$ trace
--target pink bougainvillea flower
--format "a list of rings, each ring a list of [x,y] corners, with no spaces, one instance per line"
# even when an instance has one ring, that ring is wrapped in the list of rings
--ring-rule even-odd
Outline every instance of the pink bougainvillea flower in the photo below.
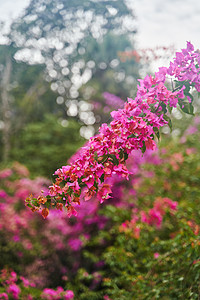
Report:
[[[65,300],[74,299],[74,295],[73,291],[69,290],[67,290],[64,295],[65,296],[63,296]]]
[[[7,294],[8,293],[12,294],[13,299],[19,299],[19,295],[21,291],[20,287],[16,284],[15,283],[11,283],[13,284],[10,284],[7,290]]]
[[[9,300],[8,295],[4,292],[2,293],[0,293],[0,299],[3,300]]]
[[[55,183],[49,187],[49,197],[46,205],[55,204],[63,201],[68,209],[68,216],[76,215],[76,211],[71,204],[78,204],[83,190],[85,195],[85,200],[88,200],[96,194],[101,203],[106,199],[110,199],[111,187],[111,183],[107,188],[101,184],[106,184],[105,181],[116,175],[128,179],[130,174],[125,165],[126,160],[131,153],[135,150],[141,149],[143,153],[147,150],[156,150],[155,135],[159,136],[159,129],[166,124],[170,125],[170,119],[166,113],[179,104],[183,108],[187,109],[187,105],[191,104],[191,96],[184,94],[187,86],[193,87],[200,92],[200,53],[196,51],[191,43],[187,41],[187,47],[180,52],[176,53],[175,57],[168,68],[162,67],[152,76],[147,75],[144,79],[138,79],[139,83],[137,87],[137,93],[135,99],[128,98],[123,107],[111,113],[113,119],[110,124],[102,124],[97,135],[91,138],[85,146],[79,151],[77,156],[68,166],[64,166],[55,172]],[[153,207],[146,216],[146,222],[153,222],[158,228],[162,221],[162,212]],[[35,199],[35,204],[28,199],[26,204],[34,211],[39,210],[40,205],[39,200]],[[168,84],[169,76],[179,82],[179,86],[174,89],[170,88]],[[177,154],[174,161],[170,162],[175,171],[182,162]],[[105,97],[111,97],[107,93]]]
[[[155,253],[154,254],[154,258],[156,259],[161,255],[157,252]]]
[[[112,197],[109,195],[112,191],[111,190],[111,186],[108,184],[103,184],[99,191],[98,190],[97,196],[100,202],[100,203],[104,202],[105,199],[108,199]]]
[[[73,206],[71,205],[67,207],[67,216],[70,217],[73,215],[73,216],[77,216],[77,212]]]

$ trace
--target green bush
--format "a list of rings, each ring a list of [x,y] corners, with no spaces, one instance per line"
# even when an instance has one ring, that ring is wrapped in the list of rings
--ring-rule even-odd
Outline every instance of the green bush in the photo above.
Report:
[[[27,166],[33,176],[43,175],[47,177],[53,174],[56,169],[66,163],[67,159],[71,157],[78,148],[84,143],[84,139],[81,138],[79,133],[80,125],[74,120],[65,121],[67,126],[63,127],[56,117],[52,115],[46,115],[46,116],[43,122],[39,122],[29,123],[21,132],[17,137],[13,138],[13,147],[11,155],[11,159],[15,161],[15,160],[20,162]]]

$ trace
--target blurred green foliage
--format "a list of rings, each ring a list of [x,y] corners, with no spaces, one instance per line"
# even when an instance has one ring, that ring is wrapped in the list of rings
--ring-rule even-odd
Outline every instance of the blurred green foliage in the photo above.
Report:
[[[77,149],[83,145],[84,139],[80,137],[79,133],[80,125],[74,120],[65,121],[62,123],[63,119],[58,119],[55,115],[46,114],[43,121],[29,123],[25,128],[21,130],[17,136],[13,136],[12,141],[13,147],[11,151],[10,159],[18,161],[26,165],[33,176],[44,175],[42,176],[51,177],[55,170],[65,164],[67,161]]]
[[[38,1],[32,0],[27,7],[20,19],[14,20],[11,25],[10,31],[6,36],[8,43],[0,46],[0,70],[1,76],[0,105],[2,109],[2,91],[4,86],[6,97],[6,106],[0,111],[0,162],[7,164],[11,161],[16,160],[25,163],[34,175],[41,174],[48,176],[54,170],[67,160],[82,143],[78,129],[83,125],[96,125],[87,123],[88,118],[84,119],[80,117],[82,112],[78,104],[82,100],[90,102],[96,101],[102,104],[103,100],[102,93],[106,90],[117,94],[125,99],[132,88],[132,83],[127,84],[126,77],[138,78],[138,71],[139,65],[133,58],[132,63],[120,61],[118,52],[134,48],[133,39],[136,32],[135,16],[130,8],[126,5],[125,1],[107,1],[105,6],[104,1],[69,1],[47,2],[42,0]],[[61,118],[69,122],[73,127],[70,136],[66,128],[66,137],[61,133],[62,139],[67,141],[69,152],[62,143],[57,143],[56,138],[51,138],[52,133],[58,129],[57,119]],[[97,124],[96,128],[103,122],[108,119],[106,113],[98,110]],[[69,109],[70,103],[77,106],[77,114],[73,115],[74,120],[71,124]],[[12,70],[3,85],[3,78],[6,78],[6,69],[10,62]],[[43,60],[38,60],[38,64],[34,62],[35,52],[42,54]],[[51,114],[56,124],[49,124],[46,118],[46,114]],[[43,131],[44,144],[48,140],[48,146],[45,151],[39,136],[42,138]],[[21,59],[15,59],[20,52],[25,50],[26,54],[21,54]],[[82,79],[82,74],[90,74],[88,79]],[[57,104],[56,100],[58,96],[62,97],[61,103]],[[88,111],[93,117],[92,105]],[[37,140],[35,137],[37,129],[39,133]],[[119,74],[123,75],[121,79],[116,79]],[[68,136],[73,137],[69,143]],[[84,111],[82,115],[88,113]],[[31,158],[27,158],[30,153]]]

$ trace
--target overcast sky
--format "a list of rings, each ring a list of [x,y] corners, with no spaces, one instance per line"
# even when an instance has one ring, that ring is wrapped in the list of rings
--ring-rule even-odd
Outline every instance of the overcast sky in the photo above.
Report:
[[[26,7],[30,1],[28,0],[0,0],[0,21],[5,21],[8,23],[9,23],[13,20],[12,19],[17,17],[23,10]]]
[[[188,39],[194,44],[196,48],[200,48],[200,0],[126,0],[130,1],[135,11],[137,18],[138,25],[137,44],[139,48],[162,46],[168,46],[172,44],[178,49],[185,47],[185,43]],[[0,21],[5,21],[9,22],[20,14],[24,7],[28,5],[29,0],[0,0]]]
[[[163,0],[165,1],[157,0],[131,0],[134,4],[135,12],[138,19],[138,33],[137,38],[139,46],[144,47],[151,47],[164,45],[165,46],[172,44],[178,49],[185,47],[185,44],[187,40],[191,41],[195,45],[196,49],[200,47],[200,0]]]

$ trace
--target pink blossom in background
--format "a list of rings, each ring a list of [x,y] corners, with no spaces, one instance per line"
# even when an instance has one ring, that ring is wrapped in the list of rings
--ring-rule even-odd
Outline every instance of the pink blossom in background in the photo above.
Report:
[[[4,190],[0,190],[0,198],[4,198],[4,199],[8,196],[6,192]]]
[[[194,148],[187,148],[186,151],[186,153],[188,156],[197,152],[198,151]]]
[[[12,294],[13,299],[19,299],[19,295],[21,291],[22,290],[18,287],[20,286],[18,286],[14,283],[10,285],[9,286],[7,290],[7,294],[8,293]]]
[[[35,287],[35,284],[30,282],[28,279],[22,276],[20,276],[20,278],[23,283],[24,287],[30,287],[28,286],[32,287]]]
[[[154,258],[156,259],[161,255],[157,252],[155,253],[154,254]]]
[[[51,300],[55,300],[64,299],[69,300],[67,299],[72,299],[74,298],[74,294],[73,291],[70,290],[64,291],[65,290],[61,287],[59,287],[55,290],[48,288],[44,289],[42,295],[41,294],[42,299]]]
[[[9,300],[7,293],[3,293],[5,292],[1,293],[0,294],[0,299],[3,300]]]
[[[108,92],[104,92],[103,95],[103,96],[106,101],[106,103],[109,107],[110,105],[109,112],[112,109],[118,109],[123,107],[124,105],[124,101],[119,97],[115,95]]]
[[[76,251],[80,250],[80,249],[82,245],[83,244],[81,240],[77,238],[72,238],[70,239],[69,239],[68,243],[72,250]]]
[[[74,298],[74,294],[73,291],[69,290],[68,289],[65,293],[64,298],[66,300],[73,299]]]
[[[6,168],[8,169],[5,169],[1,171],[0,172],[0,179],[3,179],[11,176],[13,172],[11,171],[13,170]]]
[[[146,223],[151,226],[155,226],[159,229],[161,228],[163,217],[166,213],[167,210],[169,210],[171,214],[172,213],[177,210],[177,205],[179,204],[175,201],[170,200],[172,199],[166,197],[164,198],[158,197],[154,202],[153,208],[151,210],[150,208],[148,212],[141,211],[140,214],[142,223]]]
[[[106,300],[111,300],[111,299],[108,295],[104,295],[103,299]]]

